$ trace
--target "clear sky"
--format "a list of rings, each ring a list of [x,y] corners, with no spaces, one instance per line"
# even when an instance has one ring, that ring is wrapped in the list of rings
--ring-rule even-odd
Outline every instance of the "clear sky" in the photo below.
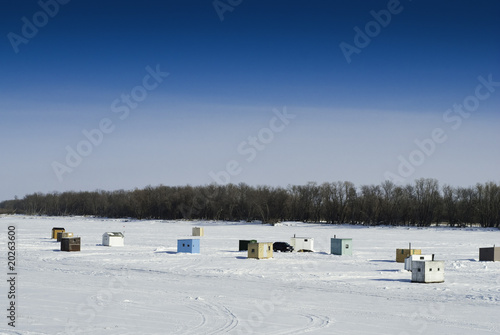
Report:
[[[35,192],[130,189],[153,185],[201,185],[216,182],[280,185],[347,180],[359,185],[380,183],[386,179],[408,184],[416,178],[437,178],[442,185],[467,186],[486,181],[499,182],[500,104],[500,1],[272,1],[256,0],[152,1],[128,2],[124,1],[4,0],[0,14],[0,102],[1,120],[0,201]]]

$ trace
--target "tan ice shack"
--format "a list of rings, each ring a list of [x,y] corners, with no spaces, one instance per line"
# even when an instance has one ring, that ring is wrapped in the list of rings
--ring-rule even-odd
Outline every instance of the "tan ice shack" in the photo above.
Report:
[[[257,243],[249,243],[248,246],[248,258],[264,259],[273,258],[273,242],[259,242]]]
[[[192,236],[204,236],[204,231],[203,227],[193,227],[192,230]]]
[[[413,255],[421,255],[421,249],[396,249],[396,262],[400,263],[404,263],[405,259],[410,256]]]
[[[72,232],[64,232],[61,234],[61,238],[67,238],[74,237]]]

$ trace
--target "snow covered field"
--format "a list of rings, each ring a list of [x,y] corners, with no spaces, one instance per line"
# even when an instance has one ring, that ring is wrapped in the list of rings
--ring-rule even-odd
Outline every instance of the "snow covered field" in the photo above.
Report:
[[[460,229],[438,228],[369,227],[289,223],[277,226],[248,223],[166,221],[135,221],[73,217],[0,216],[2,233],[0,245],[4,272],[1,280],[3,320],[0,329],[1,334],[274,334],[390,334],[401,335],[434,334],[500,334],[500,262],[478,262],[478,248],[500,245],[500,230],[474,228]],[[409,242],[425,254],[435,253],[436,259],[445,261],[445,282],[438,284],[410,283],[411,273],[403,270],[403,264],[395,262],[395,248],[407,248]],[[246,259],[246,252],[238,252],[238,239],[256,239],[260,241],[289,241],[294,234],[315,238],[315,253],[275,253],[273,259],[265,260]],[[15,226],[17,235],[17,275],[16,328],[7,326],[7,228],[10,224]],[[62,226],[82,239],[81,252],[60,252],[58,243],[50,238],[52,227]],[[206,235],[201,238],[201,254],[176,254],[176,239],[190,236],[192,226],[204,226]],[[354,256],[329,255],[330,239],[334,235],[353,238]],[[125,231],[125,247],[101,247],[102,234],[107,231]]]

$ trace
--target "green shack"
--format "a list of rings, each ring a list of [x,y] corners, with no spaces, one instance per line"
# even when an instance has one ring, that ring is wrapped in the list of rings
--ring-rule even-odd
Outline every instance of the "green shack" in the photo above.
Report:
[[[336,234],[333,239],[332,237],[331,240],[331,254],[338,255],[352,255],[352,250],[353,246],[352,242],[352,238],[336,238]]]
[[[239,240],[239,251],[247,251],[248,249],[248,245],[251,243],[257,243],[257,240]]]

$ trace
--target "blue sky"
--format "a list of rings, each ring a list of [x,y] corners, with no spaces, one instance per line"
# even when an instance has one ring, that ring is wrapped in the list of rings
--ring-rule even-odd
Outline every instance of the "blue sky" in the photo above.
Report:
[[[490,180],[498,183],[500,86],[481,87],[482,99],[474,98],[480,75],[487,82],[500,82],[500,4],[493,1],[235,1],[220,0],[217,6],[231,8],[219,16],[212,1],[141,1],[138,5],[130,2],[65,1],[5,1],[0,19],[1,45],[0,130],[3,152],[0,168],[0,201],[35,192],[106,189],[130,189],[152,185],[201,185],[216,182],[280,185],[346,180],[359,184],[377,184],[389,177],[404,184],[422,177],[438,179],[442,185],[466,186]],[[114,101],[132,93],[147,92],[125,118],[111,106]],[[351,55],[349,64],[339,44],[346,43],[356,48],[356,26],[367,35],[366,26],[376,29],[368,33],[369,43]],[[90,143],[83,132],[98,128],[102,119],[109,119],[112,130]],[[67,163],[68,147],[76,152],[90,144],[90,153],[72,167]],[[145,90],[143,82],[154,85],[147,67],[168,73],[152,90]],[[466,101],[479,104],[463,115],[446,111]],[[384,26],[376,21],[371,11],[391,20]],[[34,36],[25,36],[27,21],[38,30]],[[276,113],[295,115],[279,125]],[[432,139],[434,129],[442,129],[441,137]],[[274,132],[270,123],[281,126]],[[429,145],[420,148],[415,141]],[[252,137],[259,141],[252,147]]]

